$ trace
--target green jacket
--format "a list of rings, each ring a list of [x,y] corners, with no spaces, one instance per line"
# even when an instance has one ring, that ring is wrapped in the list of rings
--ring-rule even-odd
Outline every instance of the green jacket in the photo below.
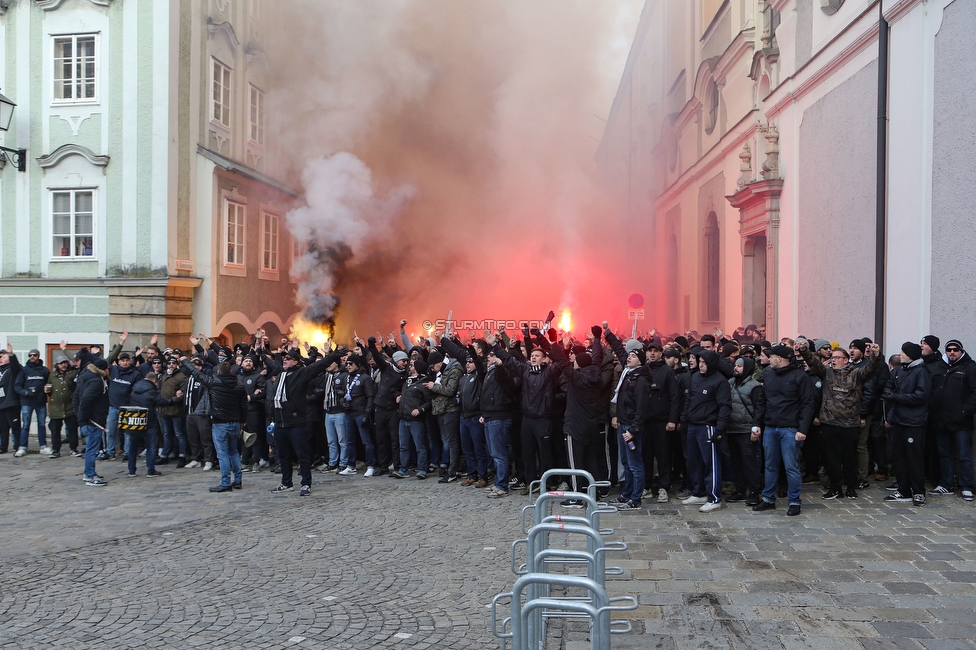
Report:
[[[814,373],[824,381],[822,393],[822,403],[819,415],[819,419],[822,424],[845,428],[860,428],[861,401],[863,397],[864,383],[876,373],[880,357],[872,355],[864,366],[856,367],[849,364],[843,368],[835,370],[824,365],[817,356],[808,350],[804,350],[802,354],[803,358]]]
[[[74,369],[70,369],[64,374],[59,373],[56,368],[50,373],[49,380],[52,386],[48,406],[48,414],[51,419],[62,419],[75,415],[72,402],[75,388],[75,379],[78,372]]]
[[[445,363],[439,374],[439,380],[434,383],[432,390],[434,394],[432,402],[432,414],[439,415],[460,410],[457,397],[461,377],[464,373],[458,361],[453,359],[449,363]]]

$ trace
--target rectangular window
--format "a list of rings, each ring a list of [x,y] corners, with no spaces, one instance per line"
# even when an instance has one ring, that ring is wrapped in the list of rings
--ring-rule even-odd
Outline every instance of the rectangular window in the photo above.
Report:
[[[257,144],[264,145],[264,140],[265,119],[264,112],[264,93],[253,85],[250,88],[250,109],[249,114],[250,127],[249,140]]]
[[[61,259],[94,258],[93,242],[94,238],[94,190],[67,190],[52,192],[52,226],[53,244],[52,257]]]
[[[212,107],[211,120],[226,126],[230,127],[231,85],[231,69],[213,57],[212,85]]]
[[[94,101],[96,97],[96,35],[72,35],[56,37],[54,41],[54,100],[61,102]]]
[[[229,266],[244,267],[245,204],[226,200],[225,221],[225,254],[224,265]]]
[[[278,268],[278,216],[270,213],[263,213],[264,230],[263,241],[262,270],[277,272]]]

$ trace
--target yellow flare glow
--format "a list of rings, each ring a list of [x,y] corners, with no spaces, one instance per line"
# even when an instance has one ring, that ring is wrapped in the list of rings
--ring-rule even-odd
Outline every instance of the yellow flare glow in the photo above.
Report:
[[[299,317],[294,321],[289,334],[290,338],[294,339],[298,339],[300,344],[306,342],[310,345],[314,345],[321,351],[327,349],[331,343],[332,333],[331,329],[327,326],[316,324]]]
[[[568,310],[563,310],[559,323],[559,330],[565,332],[569,332],[571,329],[571,312]]]

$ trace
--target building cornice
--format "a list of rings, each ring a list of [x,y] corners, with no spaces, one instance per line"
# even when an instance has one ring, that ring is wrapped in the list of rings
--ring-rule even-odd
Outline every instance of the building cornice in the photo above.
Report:
[[[51,11],[59,8],[65,0],[35,0],[36,5],[45,11]],[[88,0],[93,4],[103,7],[108,7],[111,3],[112,0]],[[0,6],[4,5],[4,0],[0,0]],[[4,12],[0,9],[0,13]]]
[[[895,0],[888,8],[883,10],[885,20],[890,24],[896,22],[917,6],[923,2],[923,0]]]
[[[0,278],[0,287],[36,287],[40,288],[56,286],[75,287],[118,287],[122,286],[157,287],[164,287],[171,286],[196,288],[202,284],[204,278],[192,277],[161,276],[163,277],[102,278],[40,278],[36,277],[14,278]]]
[[[240,46],[240,42],[233,27],[230,22],[226,21],[220,22],[213,22],[212,19],[208,18],[207,28],[208,30],[208,34],[212,39],[215,34],[222,33],[226,36],[228,40],[234,49]]]
[[[56,166],[65,158],[72,155],[79,155],[83,157],[92,165],[104,167],[109,163],[110,157],[106,155],[97,155],[85,146],[77,144],[65,144],[49,154],[41,156],[36,159],[40,167],[45,169]]]
[[[771,93],[765,113],[768,118],[774,118],[791,104],[806,95],[841,67],[860,54],[878,39],[879,25],[876,18],[873,23],[863,26],[861,32],[849,43],[819,67],[815,68],[816,64],[829,56],[830,46],[822,49],[809,61],[788,78],[780,83]],[[835,38],[835,42],[854,26],[860,24],[868,14],[876,11],[878,3],[874,3],[848,24],[846,28]]]
[[[284,193],[288,194],[297,199],[302,199],[302,193],[280,182],[265,174],[243,164],[236,162],[208,149],[202,145],[197,145],[197,152],[211,161],[223,170],[236,173],[268,186]]]

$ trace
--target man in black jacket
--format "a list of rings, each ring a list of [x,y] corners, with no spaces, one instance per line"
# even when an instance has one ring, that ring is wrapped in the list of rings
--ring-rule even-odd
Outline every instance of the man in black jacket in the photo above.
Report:
[[[721,508],[721,466],[718,456],[718,446],[726,433],[732,408],[730,385],[719,370],[720,356],[712,350],[701,350],[698,359],[698,372],[691,375],[682,418],[687,428],[689,456],[688,465],[693,494],[681,502],[685,505],[700,505],[700,512],[711,512]]]
[[[399,439],[399,419],[396,399],[400,395],[407,372],[408,355],[403,350],[395,350],[392,354],[392,362],[387,361],[376,339],[372,337],[368,339],[370,356],[375,362],[379,378],[374,399],[375,412],[373,419],[373,427],[377,451],[378,475],[384,474],[388,471],[399,469],[400,458]]]
[[[108,366],[106,360],[100,357],[92,357],[83,347],[81,360],[83,369],[78,375],[73,400],[73,405],[82,433],[86,440],[85,463],[85,484],[91,486],[103,486],[107,483],[95,471],[96,456],[101,448],[102,435],[107,422],[109,409],[108,388]]]
[[[400,455],[400,468],[390,475],[394,478],[406,478],[409,474],[407,469],[409,462],[411,440],[417,452],[417,471],[416,478],[420,480],[426,479],[428,467],[428,440],[426,428],[426,417],[431,410],[433,394],[425,385],[428,378],[428,365],[421,357],[410,361],[410,375],[404,382],[401,393],[397,398],[399,416],[400,438],[399,443]]]
[[[937,487],[929,493],[936,494],[952,494],[954,486],[953,475],[953,456],[958,454],[959,468],[959,483],[963,500],[974,501],[973,488],[974,477],[972,449],[973,418],[976,413],[976,364],[963,348],[962,343],[955,338],[946,343],[944,359],[939,363],[942,370],[934,385],[931,403],[937,428],[937,443],[939,454],[941,479]]]
[[[764,390],[756,409],[756,418],[750,438],[755,441],[762,438],[765,455],[765,483],[761,501],[753,507],[756,512],[775,508],[779,479],[779,468],[781,460],[786,470],[788,489],[788,516],[800,515],[801,509],[802,476],[799,464],[799,451],[813,422],[816,404],[816,392],[813,382],[804,370],[802,364],[794,359],[793,348],[780,344],[769,349],[766,353],[770,364],[763,374]]]
[[[604,388],[602,330],[599,326],[594,326],[591,330],[593,337],[592,352],[571,353],[571,365],[564,370],[567,394],[564,427],[570,468],[586,470],[598,482],[606,481],[609,476],[608,451],[605,430],[609,399]],[[586,479],[573,475],[571,479],[573,492],[585,492],[590,485]],[[570,508],[583,508],[583,501],[567,500],[560,505]],[[567,337],[564,344],[570,344],[572,340]]]
[[[20,399],[14,388],[16,379],[22,367],[13,351],[13,346],[9,342],[6,349],[0,350],[0,454],[8,452],[9,438],[13,438],[14,447],[18,446],[21,427],[20,416]]]
[[[176,399],[165,398],[160,395],[157,383],[158,379],[155,372],[149,371],[144,378],[136,382],[132,387],[131,400],[132,406],[146,409],[146,420],[142,428],[136,430],[127,428],[131,424],[123,421],[119,424],[120,429],[124,429],[129,440],[128,467],[128,477],[136,477],[136,461],[140,444],[147,450],[146,456],[147,476],[154,477],[162,475],[155,468],[155,453],[149,453],[156,449],[156,437],[159,430],[159,421],[156,409],[160,406],[169,406],[175,404],[179,404],[183,394],[179,389],[175,394]]]
[[[522,387],[521,394],[522,414],[521,441],[523,480],[526,484],[537,479],[553,466],[552,429],[553,406],[559,377],[568,365],[568,361],[558,346],[552,347],[544,337],[540,337],[535,344],[541,346],[531,350],[528,360],[511,355],[506,350],[500,349],[496,352],[510,375],[521,378]],[[524,340],[527,347],[534,345],[526,327]],[[549,362],[549,352],[544,348],[549,348],[553,356],[552,363]],[[553,486],[540,486],[544,491]]]
[[[238,379],[244,387],[247,398],[247,417],[244,430],[256,434],[253,444],[245,449],[242,455],[242,470],[257,472],[260,468],[260,460],[268,461],[268,448],[266,426],[265,395],[267,380],[258,366],[260,359],[256,354],[250,353],[242,359]]]
[[[231,365],[225,361],[218,364],[216,376],[207,375],[197,369],[184,357],[183,367],[192,377],[206,388],[210,396],[212,435],[221,472],[221,485],[209,487],[210,492],[228,492],[242,487],[242,470],[239,450],[241,426],[247,419],[247,396],[245,388],[231,372]],[[230,480],[233,471],[233,482]]]
[[[673,371],[663,360],[663,347],[656,337],[647,344],[646,351],[650,383],[650,398],[648,406],[648,418],[644,425],[645,433],[643,451],[643,459],[645,470],[645,498],[656,494],[658,503],[665,503],[670,500],[672,457],[671,438],[680,419],[680,402],[678,381]],[[653,471],[655,458],[658,470],[655,489]]]
[[[494,346],[489,351],[487,357],[486,371],[482,385],[481,400],[481,422],[484,424],[488,450],[495,464],[495,483],[485,488],[488,498],[501,498],[509,495],[509,434],[516,405],[515,395],[518,389],[498,355],[499,347],[495,346],[495,336],[491,335],[486,340],[489,345]]]
[[[330,365],[342,357],[347,351],[340,349],[306,367],[301,366],[301,355],[296,347],[284,354],[280,362],[266,354],[264,360],[270,375],[277,375],[274,394],[269,393],[272,404],[276,450],[282,473],[281,483],[271,492],[279,493],[293,490],[293,460],[297,457],[301,475],[301,496],[309,496],[311,487],[311,463],[305,426],[306,418],[306,397],[308,385],[313,378],[326,371]]]
[[[36,412],[38,425],[37,432],[41,455],[49,455],[52,451],[46,444],[46,437],[47,395],[44,390],[51,372],[41,362],[39,349],[31,349],[28,355],[28,360],[16,377],[15,390],[20,397],[21,409],[21,417],[20,446],[15,455],[22,456],[27,454],[29,430],[33,414]]]
[[[886,421],[890,426],[893,469],[899,488],[884,500],[891,502],[906,502],[910,500],[917,506],[925,506],[924,471],[925,438],[929,412],[928,406],[931,389],[930,371],[923,365],[921,345],[906,341],[902,346],[900,356],[902,364],[892,372],[882,394],[886,410]]]
[[[373,442],[371,418],[374,410],[374,400],[376,387],[366,366],[366,361],[361,355],[353,354],[346,357],[345,364],[348,375],[347,392],[342,398],[347,414],[347,427],[354,432],[358,431],[360,439],[364,447],[367,468],[364,477],[372,477],[377,475],[375,448]],[[348,474],[348,467],[341,473]],[[357,473],[354,466],[351,473]]]
[[[613,504],[620,510],[640,509],[644,487],[644,469],[642,449],[644,434],[642,427],[647,418],[650,396],[650,381],[645,352],[640,346],[629,352],[604,322],[604,335],[623,368],[613,402],[616,406],[611,422],[613,428],[618,430],[617,441],[619,457],[624,469],[624,479],[621,485],[621,493]]]
[[[459,424],[461,448],[465,458],[468,470],[467,476],[461,484],[465,486],[473,485],[482,489],[488,487],[488,464],[490,460],[485,437],[484,424],[480,421],[481,415],[480,399],[485,370],[484,363],[472,344],[466,349],[459,343],[445,336],[441,342],[443,347],[452,358],[463,359],[465,372],[460,381],[458,390],[461,416]]]

